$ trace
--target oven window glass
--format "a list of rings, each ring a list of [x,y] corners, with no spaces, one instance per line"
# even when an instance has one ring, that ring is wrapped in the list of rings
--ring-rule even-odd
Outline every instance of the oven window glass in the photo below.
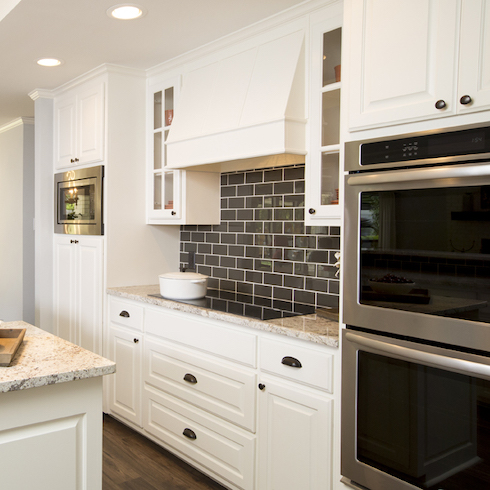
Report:
[[[488,490],[490,478],[490,382],[467,376],[367,352],[359,351],[358,356],[357,449],[358,460],[421,488],[433,490]]]
[[[82,181],[78,181],[72,185],[64,182],[59,188],[59,214],[58,218],[60,223],[87,223],[95,220],[95,179],[87,179],[87,184]]]
[[[490,323],[490,186],[420,189],[361,193],[360,228],[360,302],[364,304],[436,315],[466,319]]]

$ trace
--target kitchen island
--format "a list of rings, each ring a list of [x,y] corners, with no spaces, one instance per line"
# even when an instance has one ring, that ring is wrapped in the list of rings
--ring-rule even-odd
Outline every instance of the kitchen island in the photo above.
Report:
[[[0,452],[1,486],[10,490],[23,490],[30,487],[39,490],[100,490],[102,486],[102,376],[115,372],[115,363],[24,322],[2,322],[0,328],[26,328],[24,340],[9,366],[0,368]]]

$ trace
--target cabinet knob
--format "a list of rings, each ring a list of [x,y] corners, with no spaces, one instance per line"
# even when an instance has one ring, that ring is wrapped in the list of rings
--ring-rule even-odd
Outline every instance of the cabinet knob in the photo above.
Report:
[[[176,211],[171,211],[171,215],[173,216],[176,215]]]
[[[193,440],[197,439],[195,432],[188,428],[185,428],[183,432],[183,435],[190,439],[194,439]]]
[[[468,95],[463,95],[460,99],[460,103],[463,105],[467,105],[471,103],[472,102],[472,98]]]
[[[435,103],[435,107],[440,110],[445,108],[446,107],[446,103],[443,99],[439,100]]]
[[[78,242],[78,240],[70,240],[70,243],[75,244],[79,243]]]
[[[308,214],[315,214],[316,212],[317,211],[313,208],[309,208],[308,212],[310,213]]]
[[[130,314],[125,310],[124,310],[120,312],[119,316],[126,318],[129,318],[130,316]]]
[[[260,384],[259,382],[258,387],[262,392],[265,388],[265,385],[261,383]]]
[[[288,366],[296,368],[301,368],[302,366],[301,362],[297,359],[293,357],[289,356],[285,356],[282,360],[281,363]]]
[[[70,162],[73,163],[79,162],[79,159],[77,158],[73,158],[75,159],[70,159]]]
[[[135,338],[134,337],[134,342],[135,344],[139,343],[139,339]]]
[[[197,380],[195,376],[189,373],[185,374],[185,375],[183,379],[188,382],[194,384],[198,383],[197,382]]]

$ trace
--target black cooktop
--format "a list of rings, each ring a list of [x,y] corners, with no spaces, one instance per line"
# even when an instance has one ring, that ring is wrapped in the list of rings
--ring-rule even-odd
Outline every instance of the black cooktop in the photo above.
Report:
[[[217,290],[208,288],[207,294],[204,298],[196,300],[173,300],[180,303],[184,303],[242,316],[265,320],[309,314],[315,313],[315,307],[312,305],[245,294],[228,291]],[[149,296],[164,298],[159,294],[150,294]]]

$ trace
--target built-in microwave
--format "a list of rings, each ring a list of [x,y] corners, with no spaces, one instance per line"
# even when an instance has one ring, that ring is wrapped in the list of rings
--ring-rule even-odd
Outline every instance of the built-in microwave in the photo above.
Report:
[[[104,166],[95,167],[71,170],[61,173],[55,174],[54,181],[54,208],[55,218],[54,227],[55,233],[79,235],[104,235],[103,212],[103,188]]]

